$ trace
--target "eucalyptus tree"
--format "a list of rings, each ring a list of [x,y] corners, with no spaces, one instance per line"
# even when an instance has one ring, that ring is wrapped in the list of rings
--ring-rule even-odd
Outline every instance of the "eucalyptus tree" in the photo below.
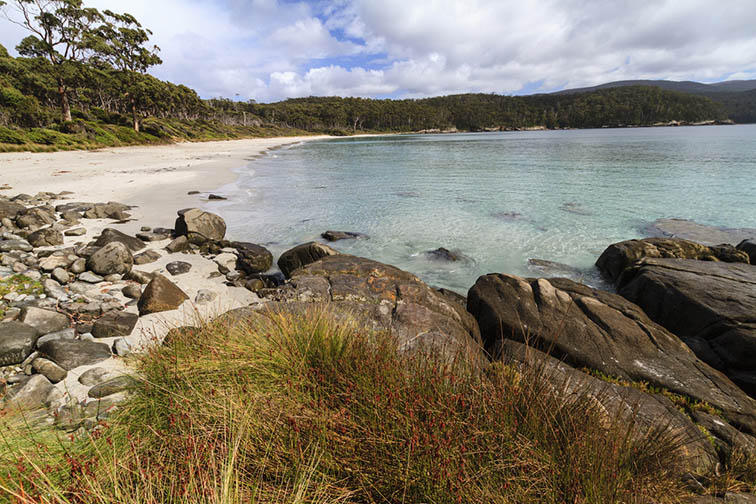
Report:
[[[71,84],[76,78],[81,63],[85,62],[90,52],[88,40],[94,26],[103,19],[96,9],[83,7],[82,0],[12,0],[10,6],[4,1],[0,1],[0,7],[8,20],[31,32],[16,48],[20,55],[32,58],[43,58],[51,64],[45,66],[56,83],[63,121],[71,121],[71,110],[68,95]],[[12,9],[15,13],[9,14]]]
[[[144,78],[147,71],[152,66],[161,64],[162,61],[157,54],[160,50],[158,46],[148,46],[149,39],[152,34],[151,30],[145,29],[131,14],[118,14],[106,9],[103,13],[104,22],[93,32],[88,46],[93,52],[93,61],[102,64],[109,65],[119,73],[120,81],[124,86],[123,92],[129,103],[129,107],[132,115],[134,130],[138,132],[140,128],[140,105],[151,98],[155,91],[153,80]]]

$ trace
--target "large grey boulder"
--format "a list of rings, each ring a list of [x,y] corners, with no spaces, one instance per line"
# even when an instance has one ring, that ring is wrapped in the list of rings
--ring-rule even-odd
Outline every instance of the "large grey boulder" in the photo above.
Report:
[[[753,265],[677,259],[646,259],[624,272],[618,287],[618,293],[640,306],[652,319],[683,339],[703,361],[722,371],[752,396],[756,396],[756,269]]]
[[[127,246],[131,252],[137,252],[146,246],[144,242],[135,237],[130,236],[115,229],[111,228],[105,228],[95,242],[93,246],[100,247],[104,247],[104,246],[114,242],[120,242]]]
[[[84,340],[77,340],[59,339],[48,341],[39,346],[39,352],[48,358],[64,369],[69,371],[80,366],[96,364],[111,357],[111,351],[107,344]]]
[[[238,255],[236,259],[236,267],[248,274],[264,273],[271,268],[273,261],[273,255],[269,250],[262,246],[253,243],[243,242],[232,242],[232,246],[237,250]],[[215,261],[218,262],[218,257]]]
[[[64,238],[62,233],[52,228],[45,228],[31,233],[28,237],[28,242],[34,247],[43,247],[61,245],[64,243]]]
[[[133,257],[128,247],[119,241],[109,243],[92,254],[87,261],[87,268],[97,274],[105,276],[113,274],[124,274],[130,271],[134,262]]]
[[[30,355],[40,335],[39,331],[33,327],[18,321],[0,322],[0,366],[6,366],[20,364]]]
[[[190,243],[201,244],[209,240],[221,240],[225,237],[226,227],[225,221],[218,215],[195,208],[180,210],[175,223],[175,231],[178,236],[186,236]]]
[[[155,274],[143,292],[138,302],[139,315],[143,315],[177,309],[181,304],[189,298],[187,294],[165,277],[159,274]]]
[[[691,241],[674,238],[648,238],[639,240],[629,240],[610,245],[597,260],[596,265],[599,269],[609,280],[616,282],[624,270],[644,258],[668,258],[691,259],[707,261],[739,262],[748,263],[749,259],[747,254],[730,245],[707,246]]]
[[[64,330],[70,326],[70,320],[66,315],[55,311],[39,308],[32,306],[27,306],[22,309],[19,318],[20,321],[35,328],[41,334],[46,334],[53,333]]]
[[[287,305],[292,309],[298,304],[305,307],[312,303],[327,303],[342,312],[351,314],[370,329],[389,330],[396,336],[400,349],[409,351],[426,347],[437,348],[448,354],[460,351],[468,353],[471,359],[480,359],[480,339],[477,324],[471,315],[458,303],[450,300],[424,283],[414,275],[391,266],[367,259],[343,254],[327,256],[293,272],[291,282],[279,288],[264,291],[263,296]]]
[[[92,335],[96,338],[103,338],[125,336],[130,335],[134,328],[139,318],[138,314],[114,310],[107,313],[95,321],[92,328]]]
[[[756,403],[725,376],[702,361],[679,338],[651,320],[639,307],[618,295],[590,288],[567,279],[526,279],[510,275],[490,274],[479,278],[468,294],[468,309],[478,322],[484,344],[492,355],[498,356],[504,343],[509,340],[531,344],[578,368],[585,367],[628,381],[643,381],[715,406],[732,422],[756,434]]]
[[[326,256],[331,256],[339,254],[337,251],[325,245],[315,242],[309,242],[295,247],[283,253],[280,257],[277,263],[278,266],[287,278],[291,277],[293,271],[313,263]]]

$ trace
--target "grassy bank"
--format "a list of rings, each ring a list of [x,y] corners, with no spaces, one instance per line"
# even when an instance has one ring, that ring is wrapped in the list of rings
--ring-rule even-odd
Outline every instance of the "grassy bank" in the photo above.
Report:
[[[391,334],[369,333],[320,307],[300,315],[272,314],[244,322],[217,322],[197,330],[175,331],[168,343],[139,359],[140,379],[129,402],[94,434],[54,435],[49,429],[39,432],[8,416],[0,428],[0,491],[8,502],[91,503],[392,502],[463,503],[560,503],[679,502],[685,493],[680,487],[681,450],[678,441],[660,431],[640,433],[605,416],[583,398],[559,399],[538,372],[524,372],[498,363],[482,370],[466,362],[448,362],[431,353],[398,354]]]
[[[297,136],[313,134],[302,130],[269,125],[263,126],[234,126],[208,121],[185,121],[161,119],[145,119],[140,132],[135,132],[131,126],[115,124],[102,121],[78,119],[74,121],[45,128],[36,128],[26,129],[0,126],[0,152],[48,152],[62,150],[78,150],[137,145],[165,144],[181,141],[205,141],[284,136]]]

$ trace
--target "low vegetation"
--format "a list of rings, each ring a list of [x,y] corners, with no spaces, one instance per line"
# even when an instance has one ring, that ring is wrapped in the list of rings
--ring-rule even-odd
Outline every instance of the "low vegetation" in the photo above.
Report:
[[[606,417],[581,398],[558,399],[537,372],[523,372],[515,367],[496,364],[482,370],[466,362],[451,362],[430,351],[400,356],[391,334],[368,332],[320,307],[302,314],[272,313],[243,321],[218,321],[196,330],[173,331],[167,344],[146,354],[137,365],[141,378],[129,401],[95,432],[55,436],[48,430],[37,431],[8,416],[0,430],[0,487],[7,501],[23,503],[303,502],[563,503],[680,502],[681,450],[678,441],[664,431],[641,432]]]

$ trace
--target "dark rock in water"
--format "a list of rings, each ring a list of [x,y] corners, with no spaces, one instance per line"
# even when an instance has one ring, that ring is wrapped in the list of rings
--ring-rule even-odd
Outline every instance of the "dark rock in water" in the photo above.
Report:
[[[272,266],[273,262],[273,256],[271,252],[263,246],[247,242],[232,242],[230,246],[237,250],[237,254],[236,267],[248,274],[253,274],[262,273],[269,270]]]
[[[148,264],[157,261],[162,255],[158,251],[150,249],[138,255],[134,256],[134,264],[139,265]]]
[[[209,200],[227,200],[227,198],[219,195],[214,194],[210,194],[208,197]]]
[[[501,347],[507,339],[530,343],[579,368],[584,367],[629,381],[643,381],[710,404],[722,410],[727,419],[756,433],[756,403],[725,376],[702,361],[678,337],[654,322],[637,306],[621,296],[594,289],[567,279],[525,279],[511,275],[489,274],[479,278],[468,294],[468,309],[477,319],[486,349],[495,356],[501,353]]]
[[[26,210],[26,207],[24,205],[10,201],[7,201],[0,199],[0,219],[7,218],[14,219],[18,213]]]
[[[750,228],[731,228],[703,225],[691,220],[679,219],[658,219],[647,226],[644,230],[645,234],[654,237],[668,237],[684,239],[694,241],[706,245],[728,244],[735,245],[746,239],[752,238],[756,238],[756,229]]]
[[[722,371],[751,395],[756,396],[756,268],[747,264],[712,262],[682,259],[645,259],[623,273],[618,286],[618,293],[637,304],[655,321],[682,338],[704,362]]]
[[[174,276],[184,274],[190,271],[192,267],[192,264],[182,261],[174,261],[166,265],[166,269],[170,274]]]
[[[27,306],[22,309],[19,320],[24,323],[35,328],[39,333],[44,335],[64,330],[70,326],[69,318],[65,315],[52,310],[43,309],[32,306]]]
[[[175,225],[175,231],[178,236],[186,236],[190,243],[201,244],[209,240],[223,240],[226,230],[226,225],[223,219],[217,215],[196,208],[180,210]]]
[[[368,236],[364,234],[356,232],[330,231],[330,230],[321,234],[321,237],[326,240],[331,242],[336,241],[347,239],[359,239],[368,238]]]
[[[292,272],[325,257],[340,254],[328,246],[314,242],[310,242],[298,246],[284,252],[280,257],[277,263],[278,267],[286,277],[290,277]]]
[[[534,268],[539,270],[545,274],[552,276],[562,275],[573,276],[581,275],[584,273],[581,269],[565,264],[557,262],[534,258],[528,259],[528,264]]]
[[[565,212],[574,214],[578,215],[589,216],[594,214],[590,211],[583,208],[581,204],[573,202],[567,202],[562,204],[559,209]]]
[[[709,473],[719,461],[713,446],[694,423],[668,399],[660,394],[649,394],[632,387],[610,383],[597,379],[535,349],[511,340],[504,340],[501,350],[504,362],[511,364],[520,364],[537,370],[550,386],[554,393],[568,401],[585,401],[588,408],[591,403],[600,405],[599,411],[605,416],[607,424],[620,420],[632,424],[638,433],[655,432],[661,428],[674,436],[681,449],[685,469],[697,474]]]
[[[411,274],[394,267],[363,258],[341,254],[325,256],[314,262],[291,271],[291,282],[278,289],[264,291],[264,297],[287,304],[329,303],[341,312],[352,314],[368,327],[375,329],[390,329],[397,338],[401,349],[407,351],[429,347],[452,353],[462,351],[468,359],[481,359],[478,328],[472,316],[459,304],[443,296]]]
[[[395,193],[395,195],[406,198],[419,198],[420,196],[421,195],[417,192],[413,191],[400,191]]]
[[[130,335],[134,328],[139,318],[137,314],[120,311],[115,310],[107,313],[95,321],[92,328],[92,335],[96,338],[104,338],[124,336]]]
[[[32,326],[16,321],[0,323],[0,366],[6,366],[20,364],[30,355],[41,333]]]
[[[453,262],[459,261],[463,256],[459,254],[442,247],[437,249],[428,251],[424,253],[427,258],[433,260]]]
[[[137,238],[125,234],[113,228],[105,228],[93,245],[97,247],[103,247],[108,244],[115,242],[119,242],[127,246],[131,252],[136,252],[142,250],[145,246],[144,242]]]
[[[87,268],[98,275],[125,274],[131,270],[134,262],[133,257],[128,247],[120,241],[113,241],[95,252],[87,259]]]
[[[705,261],[748,262],[747,254],[728,245],[722,245],[711,247],[687,240],[672,238],[649,238],[640,240],[629,240],[610,245],[597,260],[596,266],[610,281],[617,282],[624,270],[644,258],[667,258],[690,259]]]
[[[737,245],[737,249],[741,251],[746,253],[749,257],[749,263],[752,265],[756,265],[756,238],[744,240]]]
[[[146,287],[139,300],[138,304],[139,314],[141,315],[177,309],[185,300],[189,299],[187,294],[165,277],[156,273],[153,278]]]
[[[174,253],[186,251],[190,249],[190,244],[186,236],[179,236],[173,240],[165,247],[169,252]]]
[[[80,366],[95,364],[111,357],[111,353],[107,344],[84,340],[74,340],[60,339],[48,341],[40,346],[39,351],[48,358],[63,368],[69,371]]]
[[[523,216],[522,214],[514,211],[504,211],[500,212],[495,212],[490,215],[493,217],[502,220],[508,221],[512,221],[517,220],[522,218]]]
[[[30,234],[27,239],[30,244],[34,247],[43,247],[61,245],[64,243],[64,237],[62,233],[52,228],[45,228]]]

